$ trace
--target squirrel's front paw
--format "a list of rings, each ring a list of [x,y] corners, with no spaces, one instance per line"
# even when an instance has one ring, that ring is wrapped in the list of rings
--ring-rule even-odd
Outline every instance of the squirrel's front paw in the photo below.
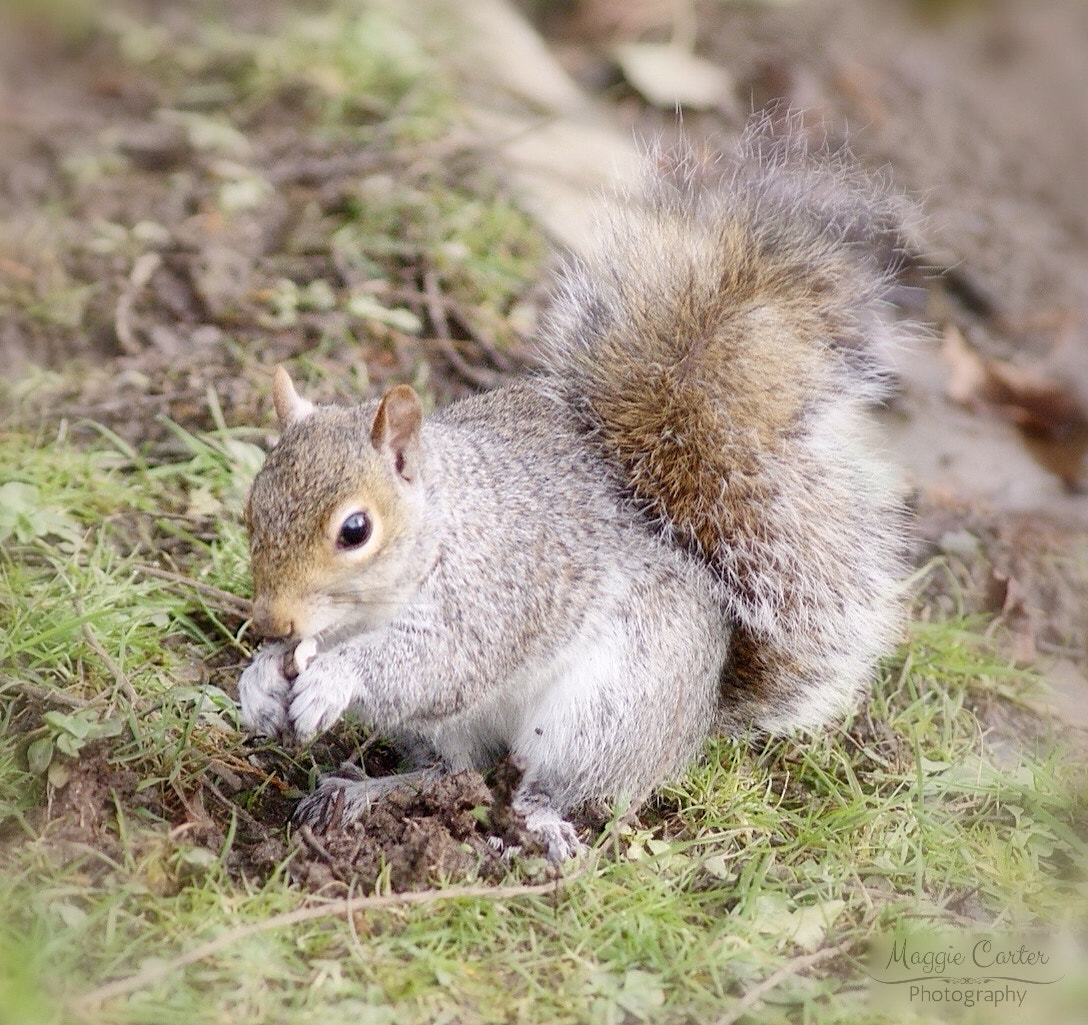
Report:
[[[289,645],[283,642],[264,643],[239,678],[238,688],[242,723],[252,735],[278,737],[288,726],[287,706],[291,683],[283,671],[285,653]]]
[[[338,721],[351,703],[354,696],[353,679],[345,670],[343,663],[333,658],[313,659],[291,683],[287,704],[287,713],[296,741],[305,745],[330,728]]]

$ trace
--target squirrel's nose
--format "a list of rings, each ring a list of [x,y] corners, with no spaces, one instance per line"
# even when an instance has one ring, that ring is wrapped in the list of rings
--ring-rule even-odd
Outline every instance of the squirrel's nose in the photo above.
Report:
[[[294,635],[294,622],[286,616],[278,614],[262,601],[258,601],[253,605],[252,622],[255,630],[267,640],[285,639]]]

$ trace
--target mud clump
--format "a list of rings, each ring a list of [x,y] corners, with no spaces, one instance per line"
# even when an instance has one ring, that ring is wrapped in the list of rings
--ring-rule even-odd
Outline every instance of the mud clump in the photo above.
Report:
[[[509,865],[502,851],[516,846],[522,855],[542,855],[542,849],[529,837],[510,808],[510,796],[517,772],[505,764],[496,770],[490,786],[478,772],[462,771],[414,788],[392,791],[359,818],[319,834],[304,826],[292,835],[297,852],[289,867],[292,879],[306,889],[346,888],[373,890],[379,879],[394,892],[426,889],[451,880],[472,880],[493,884],[508,874]]]
[[[521,876],[547,873],[543,847],[525,830],[523,820],[510,806],[522,772],[506,759],[483,776],[475,770],[437,776],[386,793],[361,815],[344,822],[335,814],[320,828],[290,825],[298,799],[312,782],[296,761],[277,748],[251,752],[248,760],[263,781],[255,790],[223,783],[232,791],[229,797],[212,784],[214,801],[206,803],[223,835],[234,834],[224,865],[234,878],[259,886],[280,871],[301,890],[326,893],[349,893],[421,891],[447,883],[490,884],[506,878],[512,870],[511,853],[517,853],[516,870]],[[316,764],[346,764],[353,750],[349,738],[332,733],[315,747]],[[362,758],[363,772],[376,779],[396,772],[398,762],[392,751],[380,745],[368,748]]]

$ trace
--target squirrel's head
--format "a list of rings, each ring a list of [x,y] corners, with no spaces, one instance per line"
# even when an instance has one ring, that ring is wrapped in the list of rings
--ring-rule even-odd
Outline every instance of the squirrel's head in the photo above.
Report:
[[[287,372],[278,366],[274,380],[274,402],[283,434],[256,477],[246,505],[254,593],[253,624],[266,637],[307,639],[351,620],[364,629],[387,622],[418,579],[416,550],[423,500],[422,403],[409,386],[392,387],[378,403],[354,408],[318,406],[299,396]]]

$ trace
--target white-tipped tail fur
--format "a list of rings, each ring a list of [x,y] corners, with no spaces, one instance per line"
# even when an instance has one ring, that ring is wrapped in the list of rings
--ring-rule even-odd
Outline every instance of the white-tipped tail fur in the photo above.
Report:
[[[678,544],[701,555],[716,574],[735,633],[722,687],[721,724],[725,729],[753,724],[774,732],[824,723],[851,705],[898,634],[905,517],[895,476],[875,455],[867,406],[888,391],[887,348],[904,332],[886,316],[885,295],[904,250],[905,203],[866,177],[847,160],[810,152],[793,125],[781,133],[765,121],[748,130],[735,154],[709,162],[686,153],[653,154],[645,187],[600,228],[597,248],[567,269],[543,336],[546,378],[576,410],[592,443],[617,470],[621,488]]]

